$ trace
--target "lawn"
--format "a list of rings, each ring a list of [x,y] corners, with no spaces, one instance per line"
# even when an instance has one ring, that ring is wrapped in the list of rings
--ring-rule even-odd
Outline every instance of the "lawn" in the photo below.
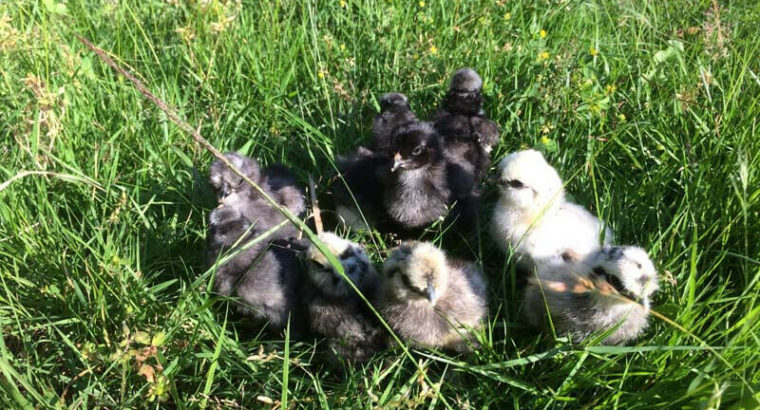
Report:
[[[12,0],[0,2],[0,406],[8,408],[384,407],[515,408],[579,407],[664,408],[757,408],[760,404],[760,102],[760,3],[753,1],[390,1],[245,1],[189,0],[105,1]],[[660,273],[661,290],[654,297],[651,325],[638,341],[627,346],[571,345],[562,335],[537,334],[522,319],[520,284],[508,260],[484,234],[477,243],[451,247],[453,254],[480,262],[489,278],[490,316],[480,351],[465,357],[430,351],[390,351],[353,370],[320,368],[313,344],[281,340],[242,320],[207,291],[213,275],[204,256],[207,216],[216,203],[206,180],[213,157],[132,86],[78,41],[75,33],[89,39],[130,70],[221,151],[236,150],[269,163],[287,163],[305,185],[309,173],[325,179],[334,173],[335,157],[369,141],[372,120],[383,92],[404,91],[421,118],[433,113],[455,69],[470,65],[484,77],[487,113],[501,126],[502,139],[491,158],[529,146],[542,150],[564,178],[574,199],[610,223],[620,244],[637,244],[648,250]],[[369,243],[373,261],[380,263],[386,237],[352,236]],[[486,187],[484,207],[493,205],[493,187]]]

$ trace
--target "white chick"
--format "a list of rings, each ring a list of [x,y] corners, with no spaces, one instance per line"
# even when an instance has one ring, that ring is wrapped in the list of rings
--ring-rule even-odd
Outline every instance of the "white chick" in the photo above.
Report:
[[[525,150],[510,154],[500,162],[498,181],[500,197],[493,211],[491,233],[495,241],[505,252],[510,249],[515,252],[521,265],[528,268],[541,263],[554,263],[560,261],[563,252],[584,256],[596,250],[603,244],[609,244],[612,238],[612,232],[601,224],[597,218],[582,207],[566,200],[562,181],[555,169],[548,164],[540,152],[533,150]]]

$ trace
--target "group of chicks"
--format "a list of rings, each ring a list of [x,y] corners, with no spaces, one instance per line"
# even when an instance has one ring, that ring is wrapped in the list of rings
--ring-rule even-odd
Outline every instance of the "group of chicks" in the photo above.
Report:
[[[390,338],[367,302],[376,307],[398,336],[411,345],[464,351],[469,343],[468,329],[478,327],[486,312],[485,280],[475,264],[451,259],[441,250],[427,242],[407,241],[394,249],[383,265],[382,276],[378,274],[363,247],[328,231],[318,233],[318,238],[338,261],[341,269],[336,268],[316,244],[300,238],[298,229],[270,204],[269,199],[302,218],[306,210],[305,198],[294,177],[279,165],[261,170],[257,161],[235,153],[227,153],[224,157],[260,188],[260,192],[220,160],[212,164],[210,181],[218,196],[219,204],[209,215],[209,259],[217,265],[213,287],[217,294],[232,297],[242,313],[280,332],[288,328],[295,338],[315,336],[326,339],[324,351],[330,361],[363,362],[388,345]]]
[[[431,242],[403,241],[391,251],[378,274],[363,247],[317,225],[318,239],[329,252],[302,237],[298,227],[271,204],[280,205],[299,218],[307,216],[306,198],[295,177],[282,165],[261,169],[257,161],[232,152],[211,166],[210,180],[220,203],[209,215],[209,259],[216,265],[213,292],[234,298],[241,312],[279,332],[287,328],[297,338],[316,337],[326,340],[324,352],[330,361],[364,362],[392,341],[380,317],[406,345],[465,352],[479,346],[474,332],[482,326],[487,314],[486,279],[477,264],[450,257]],[[646,325],[651,294],[657,289],[657,272],[642,248],[611,246],[612,232],[583,208],[565,200],[562,179],[538,151],[528,150],[510,154],[499,163],[496,180],[500,195],[490,226],[494,241],[516,256],[520,270],[530,272],[525,292],[525,310],[528,321],[539,328],[551,324],[556,331],[580,341],[595,333],[607,331],[605,343],[621,343],[635,338]],[[331,186],[341,224],[354,229],[370,228],[408,238],[440,220],[467,231],[479,224],[480,187],[490,168],[490,150],[499,141],[499,127],[483,114],[482,80],[474,70],[467,68],[456,71],[441,105],[428,121],[420,120],[411,109],[408,98],[400,93],[384,94],[380,101],[381,109],[373,124],[374,143],[338,160],[338,176]],[[311,185],[314,222],[320,220],[313,184]]]
[[[361,229],[371,226],[381,232],[411,235],[442,218],[465,231],[477,225],[480,192],[478,188],[490,165],[490,151],[499,138],[499,127],[485,116],[482,107],[482,80],[474,70],[465,67],[453,75],[450,87],[439,108],[428,121],[421,121],[411,109],[408,98],[400,93],[384,94],[380,100],[381,111],[375,118],[372,130],[374,141],[370,148],[360,147],[354,154],[338,159],[340,175],[333,188],[337,211],[343,222],[352,227]]]

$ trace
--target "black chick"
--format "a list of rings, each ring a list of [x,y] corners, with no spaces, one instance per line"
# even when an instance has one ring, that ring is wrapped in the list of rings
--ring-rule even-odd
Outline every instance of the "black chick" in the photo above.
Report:
[[[267,322],[272,328],[282,329],[287,322],[287,316],[296,309],[297,292],[300,281],[300,265],[288,238],[296,237],[297,229],[290,222],[265,238],[257,238],[286,219],[275,209],[252,187],[219,160],[211,166],[210,182],[217,192],[220,205],[209,214],[209,234],[208,255],[211,263],[215,263],[221,256],[229,251],[236,251],[246,244],[251,245],[218,267],[214,280],[214,291],[220,295],[238,297],[240,310],[254,318]],[[257,161],[235,153],[227,153],[226,158],[281,205],[287,206],[291,212],[298,214],[306,210],[303,195],[288,171],[281,167],[267,169],[262,173]],[[259,241],[252,245],[248,243],[252,240]]]
[[[498,142],[500,132],[497,124],[486,118],[483,111],[482,80],[476,72],[468,67],[456,71],[451,80],[450,87],[441,104],[441,108],[433,115],[432,121],[438,133],[442,136],[444,152],[449,161],[461,167],[463,171],[471,173],[476,184],[480,182],[486,174],[490,164],[490,152],[494,144]]]
[[[451,192],[447,179],[447,164],[443,157],[438,135],[429,123],[418,121],[397,128],[393,133],[392,158],[390,172],[382,175],[383,195],[383,210],[392,223],[404,229],[413,229],[429,225],[445,215],[451,200]]]
[[[383,189],[380,182],[390,171],[392,163],[390,157],[360,146],[355,153],[347,157],[341,156],[337,158],[337,164],[340,176],[335,179],[332,187],[335,203],[335,209],[344,224],[355,229],[364,229],[377,226],[384,220],[383,201]]]
[[[381,232],[413,233],[445,217],[450,205],[457,201],[455,212],[448,216],[450,220],[457,219],[471,223],[474,218],[474,202],[468,195],[473,190],[474,182],[472,176],[457,164],[447,161],[443,155],[439,136],[430,123],[417,120],[394,128],[391,137],[391,146],[381,152],[361,148],[351,157],[338,159],[339,168],[343,180],[338,179],[334,191],[337,205],[336,210],[347,225],[359,229],[369,225]],[[354,198],[359,207],[354,206]]]
[[[385,153],[390,150],[393,143],[392,139],[394,131],[400,126],[417,121],[415,113],[410,109],[409,100],[404,94],[398,93],[387,93],[382,96],[380,100],[380,112],[375,118],[373,124],[373,135],[375,139],[374,143],[371,148],[374,151]]]

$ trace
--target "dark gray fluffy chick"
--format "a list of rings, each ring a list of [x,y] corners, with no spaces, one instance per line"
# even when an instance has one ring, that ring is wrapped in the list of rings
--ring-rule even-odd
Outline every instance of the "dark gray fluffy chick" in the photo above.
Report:
[[[305,282],[304,299],[312,334],[326,339],[327,347],[326,355],[330,363],[342,361],[353,364],[366,362],[386,345],[386,336],[379,326],[375,317],[366,305],[345,280],[332,267],[325,256],[313,244],[306,252],[308,281]],[[358,245],[329,232],[323,232],[319,236],[331,252],[338,257],[345,273],[370,302],[374,302],[379,282],[378,276],[365,251]]]
[[[295,226],[289,223],[271,235],[239,253],[218,267],[214,281],[214,291],[220,295],[238,297],[240,310],[254,318],[268,322],[272,328],[281,329],[296,305],[296,294],[299,284],[300,271],[298,259],[285,239],[294,237],[297,233]],[[211,166],[210,182],[217,192],[220,205],[209,214],[208,256],[211,264],[224,255],[241,247],[283,221],[285,217],[267,203],[261,195],[219,160]],[[269,168],[262,173],[258,163],[254,160],[235,153],[227,153],[226,158],[281,205],[287,206],[293,213],[299,214],[305,210],[304,198],[293,177],[283,167]],[[280,241],[277,246],[272,245],[274,241]]]
[[[415,122],[417,118],[410,108],[408,97],[400,93],[387,93],[382,96],[380,100],[380,112],[375,118],[373,124],[373,133],[375,140],[372,150],[385,153],[391,149],[392,144],[393,132],[399,127],[408,123]]]
[[[210,229],[214,229],[214,212],[227,207],[233,208],[257,231],[263,232],[286,220],[282,214],[265,200],[261,194],[230,169],[222,161],[216,161],[212,166],[210,172],[210,184],[216,190],[219,206],[210,216]],[[302,215],[306,208],[303,192],[290,172],[284,166],[276,165],[269,167],[262,171],[257,161],[237,153],[232,152],[224,154],[226,158],[243,173],[279,204],[288,208],[290,212],[298,216]],[[291,223],[287,223],[270,238],[289,238],[297,236],[298,232],[297,227]]]
[[[267,323],[270,328],[276,331],[281,331],[285,329],[290,317],[290,329],[292,338],[299,339],[307,332],[307,319],[302,305],[300,290],[304,279],[303,266],[299,257],[303,250],[295,240],[277,240],[264,245],[256,256],[234,285],[230,295],[238,298],[238,306],[241,313],[263,323]]]
[[[440,108],[433,116],[432,121],[438,133],[442,136],[444,152],[447,158],[472,174],[475,181],[479,183],[485,175],[490,165],[490,152],[492,148],[498,141],[500,133],[499,128],[494,122],[486,118],[482,106],[482,80],[476,72],[469,68],[464,68],[457,71],[452,77],[449,90],[443,100]]]

